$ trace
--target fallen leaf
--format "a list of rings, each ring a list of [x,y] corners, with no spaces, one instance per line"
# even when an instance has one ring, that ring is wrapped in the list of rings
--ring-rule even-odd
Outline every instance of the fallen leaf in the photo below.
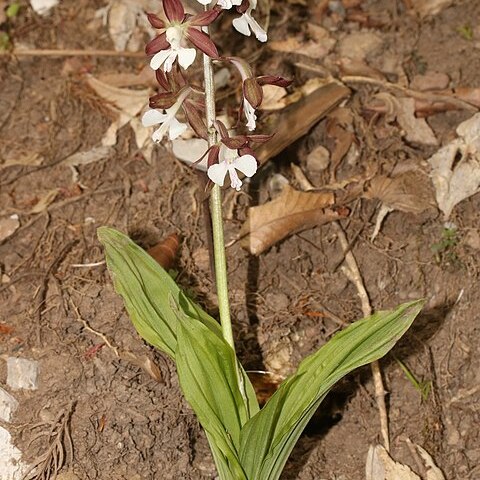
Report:
[[[184,139],[182,138],[177,138],[171,142],[172,147],[172,151],[176,158],[192,166],[192,164],[200,159],[208,150],[208,144],[206,140],[197,138]],[[195,168],[202,171],[207,171],[207,157],[205,156],[202,161],[196,164]]]
[[[162,374],[160,369],[157,364],[146,355],[138,356],[129,351],[123,351],[119,356],[124,359],[141,368],[155,380],[158,382],[162,382]]]
[[[141,112],[146,105],[148,97],[150,93],[149,89],[136,90],[119,88],[100,81],[89,75],[87,81],[88,85],[102,98],[107,101],[108,107],[118,117],[109,127],[102,140],[102,146],[112,146],[116,144],[118,130],[131,121]]]
[[[384,175],[379,175],[372,179],[364,195],[365,197],[370,199],[375,198],[381,200],[384,204],[393,209],[411,213],[418,214],[426,210],[432,206],[433,200],[433,191],[426,175],[419,171],[410,171],[396,176],[392,178]]]
[[[367,456],[366,465],[366,480],[420,480],[422,479],[407,466],[393,460],[383,446],[379,445],[374,446],[370,446]]]
[[[44,195],[39,200],[30,211],[29,213],[32,214],[40,213],[46,210],[51,203],[53,203],[59,192],[60,191],[56,188],[49,191]]]
[[[415,100],[407,97],[398,98],[386,92],[381,92],[374,96],[377,101],[383,102],[387,109],[386,117],[387,123],[396,120],[405,133],[405,138],[410,142],[425,145],[438,145],[438,140],[430,127],[424,118],[417,118],[415,115]]]
[[[7,335],[9,335],[14,332],[15,328],[5,323],[0,323],[0,334]]]
[[[179,246],[179,236],[175,233],[173,233],[157,244],[147,250],[147,253],[155,259],[160,266],[167,270],[173,267],[175,261]]]
[[[325,38],[321,43],[313,40],[303,41],[296,37],[290,37],[285,40],[273,41],[268,44],[269,48],[275,51],[286,53],[293,53],[318,60],[323,58],[332,50],[336,43],[336,40],[332,38]]]
[[[419,453],[427,469],[426,480],[445,480],[445,477],[439,467],[435,463],[433,459],[429,453],[425,449],[419,445],[412,442],[415,447]]]
[[[446,89],[448,87],[450,80],[449,76],[445,73],[432,71],[429,71],[422,75],[415,75],[410,84],[410,88],[421,91],[438,90]]]
[[[436,193],[437,204],[447,220],[453,209],[457,204],[473,195],[480,192],[480,112],[469,119],[461,123],[456,130],[459,137],[437,151],[428,161],[432,167],[431,176]]]
[[[8,238],[18,229],[20,225],[19,218],[17,214],[13,214],[12,216],[0,218],[0,242],[1,242]]]
[[[266,111],[270,111],[282,109],[288,104],[286,101],[287,91],[285,88],[272,85],[266,85],[262,87],[263,93],[263,99],[259,109]]]
[[[248,217],[240,230],[241,246],[254,255],[259,255],[276,243],[290,235],[346,216],[346,209],[334,209],[335,198],[333,192],[299,192],[286,184],[280,196],[273,200],[262,205],[249,208]]]
[[[68,166],[72,169],[73,175],[72,183],[76,183],[78,180],[78,173],[75,167],[92,163],[107,158],[112,152],[112,148],[107,146],[99,146],[87,151],[78,152],[66,158],[62,163]]]
[[[145,33],[152,35],[153,30],[146,18],[145,11],[156,11],[158,8],[156,0],[111,0],[109,4],[106,8],[101,10],[102,15],[105,15],[108,26],[108,30],[116,51],[138,51],[142,42],[142,38]]]
[[[419,14],[421,18],[431,15],[436,15],[449,6],[453,3],[453,0],[409,0],[415,12]]]

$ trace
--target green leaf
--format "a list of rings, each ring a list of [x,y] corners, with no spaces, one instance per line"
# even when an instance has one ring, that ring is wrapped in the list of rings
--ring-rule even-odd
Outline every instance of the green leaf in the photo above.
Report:
[[[416,301],[399,306],[395,311],[378,312],[371,316],[356,322],[336,335],[318,351],[305,359],[300,365],[296,373],[284,382],[259,413],[252,418],[243,428],[241,435],[240,459],[249,480],[277,480],[292,450],[304,428],[333,385],[341,378],[357,367],[367,364],[380,358],[388,352],[409,327],[422,308],[424,301]]]
[[[250,412],[239,387],[239,379],[240,371],[234,351],[224,340],[219,338],[201,323],[187,318],[179,327],[178,334],[177,350],[175,355],[180,383],[185,397],[192,407],[207,434],[221,478],[231,480],[248,480],[239,461],[238,452],[240,444],[240,434],[242,427],[250,418]]]
[[[145,340],[173,358],[175,353],[177,341],[177,332],[179,321],[179,310],[189,317],[196,319],[206,326],[216,335],[221,338],[221,328],[219,324],[196,304],[185,296],[170,276],[153,258],[121,232],[107,227],[100,227],[97,232],[99,240],[105,247],[107,265],[114,283],[115,290],[123,297],[126,309],[137,331]]]

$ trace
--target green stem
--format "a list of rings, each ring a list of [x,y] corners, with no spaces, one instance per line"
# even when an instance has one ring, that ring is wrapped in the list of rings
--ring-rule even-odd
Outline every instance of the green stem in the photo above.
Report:
[[[223,226],[222,203],[222,195],[220,187],[214,183],[211,193],[210,200],[210,206],[213,235],[214,257],[216,281],[220,319],[223,337],[231,347],[235,351],[231,319],[228,292],[227,270]],[[215,105],[215,90],[212,63],[210,57],[204,54],[204,69],[205,91],[206,115],[207,126],[209,133],[209,147],[217,143],[217,136],[214,124],[216,118]]]

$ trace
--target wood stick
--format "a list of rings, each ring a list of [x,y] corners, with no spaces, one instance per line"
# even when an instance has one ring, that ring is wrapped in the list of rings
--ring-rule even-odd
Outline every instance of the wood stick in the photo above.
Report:
[[[121,57],[144,58],[146,56],[144,52],[117,51],[113,50],[98,50],[94,49],[90,50],[76,49],[67,49],[63,50],[59,49],[15,49],[10,51],[6,50],[4,51],[0,51],[0,56],[6,56],[25,57],[29,56],[38,57],[56,57],[79,56],[92,56],[115,57]]]
[[[349,243],[346,237],[344,230],[338,222],[333,222],[333,225],[337,232],[337,236],[344,252],[346,265],[342,269],[346,276],[355,286],[361,301],[362,311],[364,317],[372,315],[372,307],[358,265],[354,256],[349,247]],[[385,398],[386,392],[384,388],[379,361],[375,361],[370,364],[374,381],[375,395],[379,411],[381,432],[385,448],[388,452],[390,448],[389,438],[388,419]]]

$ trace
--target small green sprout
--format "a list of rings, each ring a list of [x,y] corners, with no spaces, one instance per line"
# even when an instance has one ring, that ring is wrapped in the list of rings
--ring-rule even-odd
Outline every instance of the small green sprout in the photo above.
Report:
[[[419,381],[413,374],[406,366],[403,362],[396,358],[395,359],[402,370],[405,374],[407,378],[412,384],[417,391],[421,394],[423,401],[427,401],[429,394],[431,390],[432,382],[431,380],[425,380]]]
[[[471,41],[473,38],[473,29],[471,25],[467,24],[468,25],[464,25],[458,28],[458,33],[466,40]]]

